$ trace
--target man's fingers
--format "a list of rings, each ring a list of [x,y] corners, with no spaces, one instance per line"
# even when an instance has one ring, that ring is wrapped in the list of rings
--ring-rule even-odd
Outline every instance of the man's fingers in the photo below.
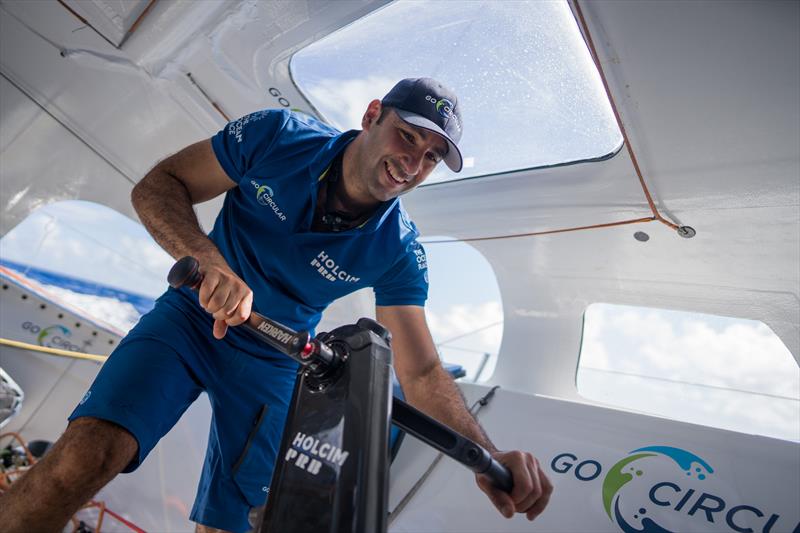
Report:
[[[221,320],[215,320],[213,327],[213,336],[217,339],[223,339],[228,329],[228,325],[225,321]]]
[[[216,315],[215,318],[219,318],[224,315],[227,302],[232,298],[235,287],[231,284],[230,280],[223,280],[215,289],[208,302],[206,309],[209,312]]]
[[[543,512],[549,501],[553,486],[536,458],[529,453],[519,451],[497,452],[493,457],[510,469],[514,480],[514,486],[510,495],[503,492],[493,487],[489,479],[484,476],[478,476],[478,485],[503,515],[509,518],[516,512],[525,513],[528,519],[532,520]]]
[[[529,520],[534,520],[537,516],[543,512],[548,503],[553,490],[553,486],[545,473],[541,468],[540,464],[534,458],[535,468],[534,472],[540,488],[536,493],[536,498],[530,498],[522,505],[517,508],[518,512],[523,512]]]
[[[511,496],[515,504],[515,508],[517,512],[522,512],[523,509],[527,509],[536,499],[540,493],[541,488],[535,474],[536,464],[535,460],[530,453],[524,453],[518,452],[515,454],[511,454],[506,458],[507,464],[512,473],[514,480],[514,485]]]
[[[237,315],[237,311],[247,291],[247,289],[243,286],[235,286],[228,292],[226,300],[217,309],[213,310],[209,309],[215,319],[224,320],[230,325],[238,325],[232,323],[230,319],[235,319]]]
[[[215,275],[207,274],[204,278],[198,292],[198,298],[201,305],[204,309],[208,310],[208,305],[211,298],[220,282],[220,277]]]
[[[245,322],[249,317],[251,313],[253,298],[252,291],[248,290],[244,297],[240,299],[232,309],[232,310],[226,313],[225,322],[230,326],[236,326]]]
[[[513,517],[514,513],[514,503],[509,494],[495,487],[491,482],[488,477],[481,475],[477,475],[477,482],[479,487],[488,497],[492,503],[504,517],[509,518]]]
[[[237,320],[241,320],[240,323],[245,321],[251,316],[253,300],[254,296],[252,291],[248,289],[246,294],[238,307],[238,314],[234,316]]]
[[[535,502],[533,506],[526,511],[526,516],[528,520],[532,520],[542,513],[549,502],[553,489],[552,485],[544,472],[539,467],[539,475],[542,486],[542,496]]]
[[[518,512],[526,512],[538,500],[542,493],[542,488],[538,474],[538,464],[536,459],[531,454],[527,453],[523,457],[523,464],[520,469],[514,471],[515,484],[512,496],[515,502],[515,510]]]
[[[200,304],[217,322],[214,327],[214,337],[219,338],[224,337],[227,326],[235,326],[241,324],[249,317],[252,307],[253,295],[251,290],[244,282],[228,269],[222,269],[218,267],[210,267],[204,274],[204,279],[198,294]],[[219,322],[227,323],[225,329]]]

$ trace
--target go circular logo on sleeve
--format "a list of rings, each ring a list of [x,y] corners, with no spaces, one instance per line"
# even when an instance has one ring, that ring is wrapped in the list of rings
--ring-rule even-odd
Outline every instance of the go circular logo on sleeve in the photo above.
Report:
[[[725,483],[710,484],[716,476],[714,468],[705,460],[691,451],[676,447],[655,445],[637,448],[605,470],[599,461],[592,459],[579,459],[577,455],[570,453],[557,454],[551,461],[551,470],[557,474],[574,476],[578,481],[599,483],[602,508],[609,520],[623,533],[679,533],[687,531],[729,531],[737,533],[774,533],[786,531],[800,533],[800,524],[788,524],[780,515],[747,503],[731,501],[719,492],[730,494],[722,489]]]
[[[280,207],[273,198],[274,194],[272,188],[267,185],[262,185],[252,179],[251,182],[256,191],[256,199],[259,204],[270,208],[281,222],[284,222],[287,218]]]

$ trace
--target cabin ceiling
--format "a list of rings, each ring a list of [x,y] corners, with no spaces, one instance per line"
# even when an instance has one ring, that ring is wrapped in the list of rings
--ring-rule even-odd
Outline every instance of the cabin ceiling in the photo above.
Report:
[[[668,219],[697,229],[697,237],[685,240],[659,222],[576,233],[474,242],[494,266],[504,293],[506,314],[539,296],[539,280],[571,277],[584,296],[569,304],[578,310],[593,289],[603,287],[591,298],[632,300],[631,294],[659,294],[665,306],[683,297],[684,307],[766,320],[798,358],[800,307],[800,3],[775,1],[639,2],[579,2],[630,142],[609,160],[431,185],[414,192],[404,200],[424,233],[468,239],[574,227],[652,216],[627,149],[631,146],[658,209]],[[57,2],[4,1],[0,6],[0,109],[2,113],[0,181],[2,200],[1,236],[41,204],[66,199],[83,199],[102,203],[132,217],[129,190],[157,160],[219,130],[229,118],[284,104],[314,112],[291,82],[287,63],[296,50],[386,4],[385,0],[168,2],[160,0],[154,3],[131,35],[133,6],[115,38],[113,30],[94,31]],[[215,201],[199,209],[203,225],[209,229],[219,204]],[[642,244],[631,237],[637,229],[651,233],[651,240]],[[82,15],[100,27],[98,13]]]
[[[129,200],[130,188],[160,159],[219,130],[228,121],[258,109],[281,106],[288,101],[292,107],[312,111],[289,80],[288,61],[294,51],[386,4],[385,0],[345,0],[334,2],[315,0],[183,2],[156,1],[132,33],[128,33],[120,49],[111,43],[122,38],[102,24],[103,19],[117,20],[123,28],[132,26],[130,20],[142,5],[124,7],[118,2],[70,2],[66,3],[105,34],[95,31],[57,1],[4,1],[0,6],[0,67],[2,75],[2,186],[3,207],[0,234],[4,234],[41,204],[70,198],[101,202],[135,219]],[[219,203],[201,209],[205,224],[212,220]],[[280,87],[279,98],[269,92],[272,87]]]
[[[796,358],[800,357],[800,68],[800,5],[796,2],[581,2],[581,6],[629,141],[617,155],[608,160],[435,185],[420,190],[406,201],[417,223],[429,233],[467,239],[579,227],[652,216],[627,148],[631,147],[660,214],[675,223],[693,227],[698,235],[688,240],[658,222],[551,235],[471,242],[491,261],[501,285],[507,324],[527,314],[579,319],[588,304],[599,301],[694,311],[762,320],[778,334]],[[538,358],[531,358],[530,373],[520,366],[522,358],[499,359],[495,379],[527,389],[523,382],[538,374],[546,381],[552,374],[537,371]],[[553,353],[575,353],[581,331],[575,330]],[[503,350],[526,350],[525,341],[504,336]],[[632,238],[635,231],[646,231],[652,238],[644,244]],[[564,381],[574,374],[574,362],[563,364]],[[513,330],[529,336],[535,325],[531,322]],[[543,382],[532,389],[548,390]]]

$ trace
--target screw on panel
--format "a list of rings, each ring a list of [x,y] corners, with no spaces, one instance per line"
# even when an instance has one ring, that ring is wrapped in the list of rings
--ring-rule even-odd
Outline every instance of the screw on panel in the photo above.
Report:
[[[29,297],[25,294],[22,294],[21,297],[21,299],[25,300]]]
[[[681,226],[677,229],[677,233],[682,237],[687,239],[692,238],[696,235],[696,231],[691,227],[687,226]]]
[[[640,231],[638,231],[634,233],[634,237],[637,241],[644,242],[648,241],[650,237],[647,233]]]
[[[3,290],[8,290],[9,286],[7,284],[3,284],[2,287]]]

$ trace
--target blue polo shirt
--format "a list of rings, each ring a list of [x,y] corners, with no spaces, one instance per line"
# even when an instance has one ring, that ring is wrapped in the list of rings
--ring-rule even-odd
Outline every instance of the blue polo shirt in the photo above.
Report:
[[[254,292],[253,309],[296,330],[314,330],[325,308],[334,300],[364,287],[373,287],[377,305],[423,305],[427,297],[428,281],[425,251],[417,241],[419,233],[398,199],[383,203],[368,221],[359,227],[336,233],[311,231],[319,183],[334,159],[357,135],[358,131],[341,132],[306,115],[282,110],[268,110],[254,113],[230,123],[212,139],[213,149],[223,169],[239,185],[226,193],[223,206],[209,235],[231,267]],[[225,339],[248,351],[258,353],[271,350],[239,328],[231,328]],[[191,312],[201,311],[196,293],[186,289],[171,290],[163,297]]]

